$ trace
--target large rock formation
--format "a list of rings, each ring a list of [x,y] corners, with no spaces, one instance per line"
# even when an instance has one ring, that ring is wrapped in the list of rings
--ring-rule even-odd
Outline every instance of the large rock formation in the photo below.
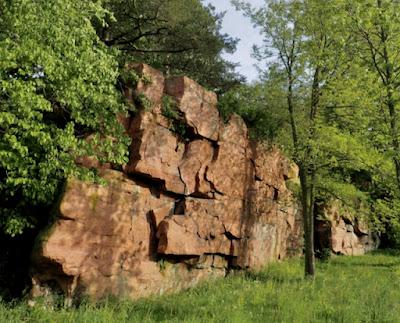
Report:
[[[101,168],[102,175],[107,181],[108,185],[91,184],[72,179],[68,181],[58,209],[59,213],[54,223],[41,235],[33,256],[33,294],[38,293],[53,280],[68,295],[88,295],[96,299],[108,295],[138,297],[189,287],[204,279],[224,275],[229,268],[242,268],[259,269],[270,261],[301,252],[301,222],[297,204],[285,184],[289,170],[289,163],[276,148],[268,151],[259,145],[249,143],[246,125],[241,118],[234,114],[226,125],[220,120],[215,94],[204,89],[195,82],[185,77],[167,79],[159,72],[144,64],[131,64],[126,68],[134,68],[141,79],[134,88],[127,86],[124,91],[128,101],[137,103],[145,95],[152,108],[142,109],[129,119],[119,116],[132,139],[129,162],[122,172]],[[163,94],[172,98],[176,112],[173,119],[163,116]],[[81,163],[85,167],[98,167],[95,163]],[[176,125],[186,130],[179,134]]]
[[[144,64],[130,64],[127,68],[133,68],[141,78],[135,87],[127,85],[124,91],[128,101],[137,104],[146,96],[148,105],[129,118],[118,116],[132,139],[129,163],[120,171],[100,167],[102,175],[107,181],[107,185],[85,183],[75,179],[68,180],[58,208],[58,214],[54,223],[39,237],[33,256],[33,294],[40,294],[46,286],[56,285],[71,297],[75,295],[87,295],[95,299],[110,295],[135,298],[190,287],[202,280],[224,275],[228,269],[261,269],[267,262],[302,253],[302,226],[298,203],[286,186],[286,180],[297,181],[297,169],[275,148],[268,149],[260,144],[249,142],[246,125],[239,116],[233,115],[227,124],[222,123],[218,113],[216,96],[185,76],[165,80],[163,74]],[[99,167],[96,163],[78,161],[85,167]],[[173,106],[162,106],[166,95]],[[176,110],[167,119],[166,108]]]

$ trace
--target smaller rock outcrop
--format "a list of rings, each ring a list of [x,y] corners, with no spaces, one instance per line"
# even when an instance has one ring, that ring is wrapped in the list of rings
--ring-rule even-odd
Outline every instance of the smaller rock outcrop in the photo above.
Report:
[[[378,236],[369,230],[367,224],[360,216],[355,217],[352,211],[347,208],[339,200],[331,200],[323,205],[319,210],[318,219],[315,226],[316,245],[316,249],[320,251],[327,249],[331,250],[334,254],[351,255],[361,255],[376,249],[379,244],[379,240]]]

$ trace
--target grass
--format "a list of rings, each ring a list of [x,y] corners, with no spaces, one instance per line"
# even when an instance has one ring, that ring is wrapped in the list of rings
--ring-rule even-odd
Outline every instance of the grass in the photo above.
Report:
[[[100,304],[85,304],[73,309],[48,310],[40,306],[30,309],[23,301],[13,305],[0,302],[0,322],[110,322],[291,322],[400,322],[400,255],[384,254],[380,253],[357,257],[336,257],[327,262],[318,262],[316,280],[307,280],[303,278],[303,267],[300,259],[294,259],[284,262],[271,264],[261,273],[233,276],[174,295],[166,295],[138,301],[105,301]]]

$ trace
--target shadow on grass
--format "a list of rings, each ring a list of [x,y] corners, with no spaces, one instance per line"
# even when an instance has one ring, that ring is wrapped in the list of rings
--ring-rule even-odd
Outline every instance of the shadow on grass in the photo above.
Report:
[[[248,272],[244,274],[243,275],[245,280],[248,281],[256,281],[264,283],[267,282],[272,282],[282,284],[300,283],[300,282],[304,281],[304,276],[300,275],[296,275],[283,273],[279,272],[265,271],[267,272]]]
[[[400,250],[388,249],[386,250],[379,250],[373,251],[364,256],[355,256],[351,257],[345,256],[337,256],[333,258],[329,261],[329,266],[353,267],[386,268],[390,269],[396,267],[400,266]]]
[[[389,249],[380,249],[372,251],[366,255],[380,255],[387,256],[400,257],[400,250],[398,249],[393,249],[387,248]]]
[[[337,262],[335,261],[330,264],[331,266],[335,266],[344,267],[342,266],[351,267],[358,267],[381,268],[385,268],[390,269],[396,267],[400,267],[400,261],[396,262],[388,263],[372,263],[354,262],[349,264],[347,263],[341,262]]]

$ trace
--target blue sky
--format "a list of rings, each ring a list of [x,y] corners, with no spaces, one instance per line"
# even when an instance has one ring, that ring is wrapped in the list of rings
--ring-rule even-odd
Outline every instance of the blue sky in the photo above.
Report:
[[[231,4],[229,0],[204,0],[205,4],[211,3],[216,8],[218,12],[227,11],[223,21],[223,32],[240,39],[240,41],[237,47],[237,51],[233,54],[224,54],[225,58],[231,61],[240,63],[242,65],[236,69],[242,74],[246,76],[248,81],[250,82],[257,79],[257,70],[253,65],[257,63],[251,56],[251,53],[253,44],[261,44],[262,38],[258,30],[253,28],[252,24],[249,18],[244,17],[241,12],[237,12]],[[266,2],[263,0],[246,0],[254,6],[261,6]]]

